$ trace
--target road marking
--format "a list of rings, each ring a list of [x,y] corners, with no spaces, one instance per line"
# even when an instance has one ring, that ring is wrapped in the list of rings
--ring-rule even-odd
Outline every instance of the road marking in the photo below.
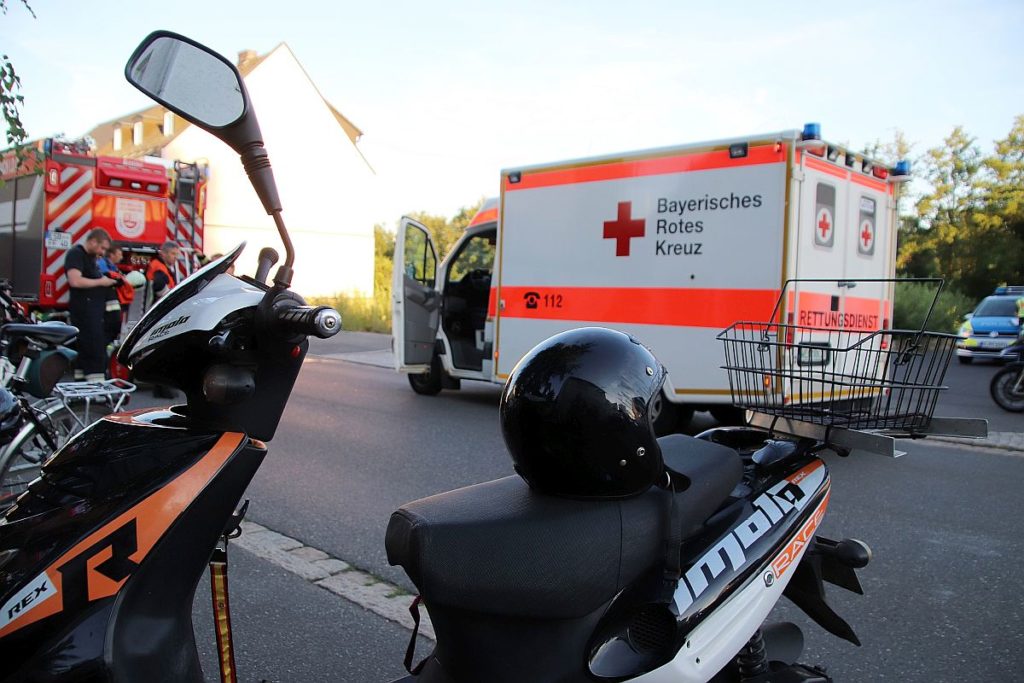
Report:
[[[406,591],[323,551],[254,523],[242,521],[242,535],[232,541],[233,544],[301,578],[404,627],[410,631],[415,627],[408,609],[414,597]],[[432,640],[437,640],[426,609],[422,609],[419,634]]]
[[[311,353],[310,357],[320,360],[339,360],[364,365],[393,369],[394,367],[394,357],[392,352],[388,349],[364,351],[356,352],[328,353]]]

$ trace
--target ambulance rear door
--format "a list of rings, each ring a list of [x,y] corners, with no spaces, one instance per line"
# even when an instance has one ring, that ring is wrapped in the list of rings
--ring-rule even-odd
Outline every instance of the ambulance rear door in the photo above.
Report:
[[[437,255],[430,233],[424,225],[403,216],[396,238],[393,266],[392,289],[392,328],[396,371],[412,373],[426,372],[432,360],[440,319],[440,306],[441,298],[437,288]]]
[[[847,186],[849,230],[844,234],[846,239],[844,277],[850,280],[867,280],[890,279],[895,276],[895,226],[891,224],[894,213],[893,186],[854,168]],[[892,282],[859,282],[853,287],[847,288],[843,309],[848,326],[861,331],[871,332],[889,326],[891,319]]]
[[[787,321],[795,326],[787,336],[800,348],[788,357],[790,382],[785,392],[793,403],[815,402],[838,397],[833,386],[805,379],[849,372],[852,365],[857,367],[856,374],[863,374],[865,359],[857,352],[842,351],[853,346],[870,350],[861,343],[865,335],[880,329],[890,315],[891,283],[863,281],[892,277],[893,242],[889,217],[888,185],[873,177],[859,156],[822,142],[805,146],[798,158],[800,185],[795,281],[787,294]]]

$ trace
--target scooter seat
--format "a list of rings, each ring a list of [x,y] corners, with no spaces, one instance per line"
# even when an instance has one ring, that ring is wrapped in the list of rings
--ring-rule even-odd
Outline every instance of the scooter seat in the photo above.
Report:
[[[586,501],[549,496],[532,491],[520,477],[512,476],[432,496],[404,505],[392,515],[385,537],[389,563],[402,566],[428,605],[468,610],[479,613],[551,619],[574,618],[589,614],[662,560],[669,496],[676,494],[684,522],[683,537],[693,536],[728,497],[742,478],[742,464],[737,452],[727,447],[678,434],[658,440],[663,452],[673,463],[673,469],[691,480],[688,490],[674,494],[655,488],[632,498],[608,501]]]
[[[3,336],[14,337],[21,337],[39,340],[48,344],[62,344],[77,336],[79,331],[77,327],[54,321],[41,323],[10,323],[3,325],[0,331]]]

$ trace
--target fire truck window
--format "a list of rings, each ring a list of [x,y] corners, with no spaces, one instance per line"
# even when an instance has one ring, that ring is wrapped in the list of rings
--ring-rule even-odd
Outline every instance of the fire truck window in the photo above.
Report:
[[[428,287],[433,287],[436,270],[436,258],[432,245],[429,241],[426,232],[410,224],[407,228],[405,237],[404,271],[407,276]]]
[[[449,269],[449,281],[461,281],[466,275],[474,270],[492,272],[495,254],[495,249],[493,236],[481,234],[473,237],[465,243]]]

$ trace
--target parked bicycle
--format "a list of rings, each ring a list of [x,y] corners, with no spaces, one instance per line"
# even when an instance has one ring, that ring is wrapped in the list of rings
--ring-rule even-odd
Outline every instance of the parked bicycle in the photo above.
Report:
[[[0,509],[7,507],[37,476],[45,460],[77,433],[101,416],[120,409],[136,387],[123,379],[98,382],[60,382],[77,355],[65,346],[78,334],[77,328],[59,322],[33,323],[26,316],[4,315],[5,319],[21,321],[7,323],[0,327],[0,385],[10,396],[11,407],[6,415],[6,437],[0,445]],[[5,311],[9,310],[7,293],[0,288]]]

